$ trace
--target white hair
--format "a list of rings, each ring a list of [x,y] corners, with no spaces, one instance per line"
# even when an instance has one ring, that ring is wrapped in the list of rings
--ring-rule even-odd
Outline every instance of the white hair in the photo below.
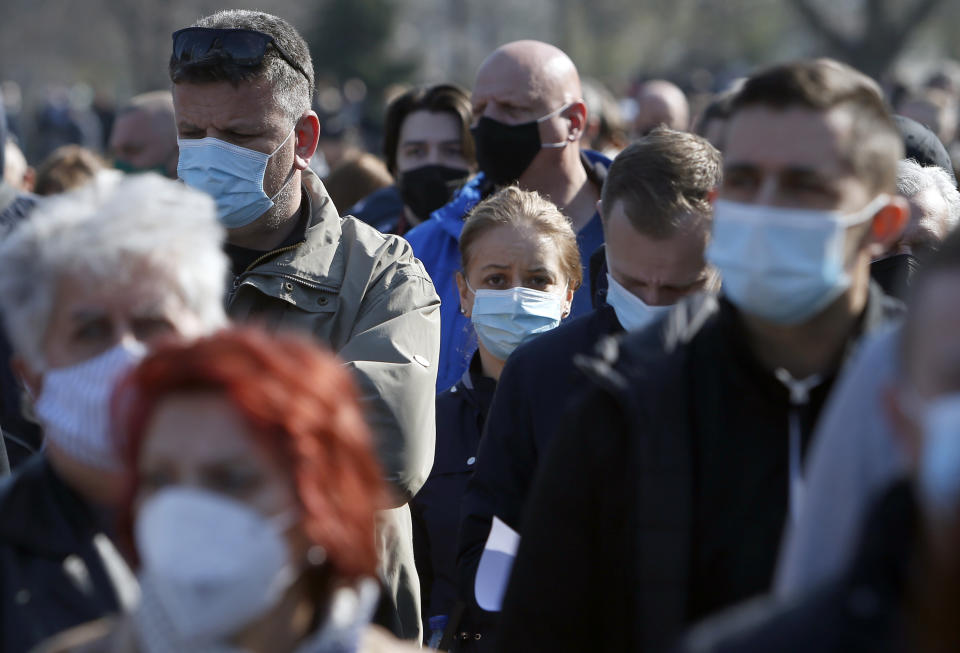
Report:
[[[898,161],[896,182],[898,194],[909,199],[930,188],[935,188],[943,198],[947,206],[947,214],[945,228],[946,233],[952,231],[960,221],[960,195],[953,181],[946,171],[935,165],[923,166],[911,158]]]
[[[115,171],[102,171],[92,182],[77,190],[41,200],[31,214],[0,243],[0,308],[13,349],[37,370],[43,367],[43,344],[60,282],[68,275],[85,276],[105,284],[150,270],[150,284],[169,284],[169,291],[176,294],[205,330],[214,331],[227,324],[223,301],[229,263],[221,247],[225,232],[216,219],[215,202],[207,195],[152,173],[124,176]]]

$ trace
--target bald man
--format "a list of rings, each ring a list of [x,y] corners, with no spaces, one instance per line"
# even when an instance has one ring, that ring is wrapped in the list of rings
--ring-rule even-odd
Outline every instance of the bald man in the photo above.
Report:
[[[459,297],[453,274],[461,267],[457,244],[464,216],[476,203],[499,187],[516,182],[524,190],[536,191],[550,199],[572,220],[584,265],[603,242],[603,230],[595,208],[610,160],[598,153],[581,149],[579,143],[587,122],[587,108],[583,101],[579,73],[566,53],[549,44],[536,41],[516,41],[497,48],[479,67],[473,89],[474,136],[480,173],[466,184],[452,202],[433,213],[432,218],[409,232],[406,237],[431,276],[441,299],[441,347],[438,389],[442,391],[460,380],[477,346],[469,320],[458,311]],[[574,296],[572,317],[592,310],[592,289],[587,282]]]
[[[682,90],[673,83],[663,80],[652,80],[643,84],[636,98],[637,106],[637,111],[634,123],[635,137],[641,137],[645,135],[657,126],[663,125],[675,130],[684,131],[689,130],[689,105],[686,97]]]
[[[154,91],[136,96],[118,113],[110,136],[109,147],[116,168],[129,173],[153,171],[171,178],[177,178],[178,149],[172,95],[170,91]]]

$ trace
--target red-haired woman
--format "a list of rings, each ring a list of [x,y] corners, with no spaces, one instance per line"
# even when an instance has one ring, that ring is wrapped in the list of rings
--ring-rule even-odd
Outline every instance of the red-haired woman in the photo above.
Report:
[[[384,489],[350,375],[334,357],[297,338],[270,336],[254,330],[233,330],[188,344],[170,344],[146,358],[120,386],[114,398],[130,482],[119,535],[128,542],[141,585],[141,601],[135,614],[82,627],[48,642],[47,651],[85,651],[302,653],[396,651],[407,648],[369,624],[378,596],[374,527],[375,511],[383,505]]]

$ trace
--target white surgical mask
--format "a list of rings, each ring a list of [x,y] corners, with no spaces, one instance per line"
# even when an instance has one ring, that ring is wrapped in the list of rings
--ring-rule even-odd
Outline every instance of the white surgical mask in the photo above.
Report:
[[[471,314],[471,320],[481,343],[496,359],[505,360],[519,345],[537,334],[551,330],[560,324],[565,308],[565,296],[519,286],[505,290],[491,290],[483,289],[474,291],[475,298]]]
[[[145,627],[173,629],[162,637],[180,642],[185,650],[227,640],[245,625],[262,616],[277,604],[301,571],[291,564],[284,532],[292,523],[295,515],[285,513],[269,519],[242,503],[218,494],[194,488],[176,486],[162,489],[144,503],[136,519],[135,538],[142,565],[141,580],[145,605],[153,618]]]
[[[928,514],[938,518],[955,519],[960,501],[960,393],[938,397],[928,402],[916,401],[914,412],[923,430],[923,444],[918,473],[918,489],[919,497]]]
[[[270,158],[280,150],[295,131],[295,127],[274,151],[268,154],[236,145],[211,137],[199,139],[177,139],[180,147],[177,174],[187,185],[206,192],[216,200],[219,221],[227,228],[238,228],[250,224],[272,208],[276,199],[293,177],[291,173],[281,188],[271,197],[266,195],[263,185],[265,172]]]
[[[121,465],[112,435],[110,412],[110,400],[115,386],[122,376],[145,356],[147,348],[141,343],[124,341],[93,358],[71,366],[47,370],[43,376],[43,386],[34,408],[37,417],[42,425],[45,437],[70,456],[88,465],[107,470],[117,470]]]
[[[761,206],[721,200],[714,205],[712,238],[707,250],[707,259],[720,270],[725,295],[744,312],[779,324],[800,324],[813,317],[849,288],[851,279],[845,268],[846,228],[870,220],[888,201],[887,195],[880,195],[860,211],[850,214],[828,211]]]
[[[616,281],[614,277],[607,273],[608,287],[606,300],[614,309],[618,320],[627,332],[641,329],[652,323],[659,317],[670,311],[673,306],[652,306],[647,304]]]

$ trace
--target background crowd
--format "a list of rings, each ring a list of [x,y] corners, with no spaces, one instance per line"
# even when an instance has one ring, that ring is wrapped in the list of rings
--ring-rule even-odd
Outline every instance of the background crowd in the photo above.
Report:
[[[0,88],[0,430],[0,651],[397,652],[422,646],[453,651],[948,651],[960,648],[960,329],[960,191],[960,64],[907,45],[953,11],[939,2],[787,3],[811,39],[783,42],[781,56],[712,60],[703,45],[610,87],[597,79],[619,75],[620,55],[585,55],[576,35],[633,14],[608,0],[589,19],[559,0],[558,41],[498,38],[477,57],[470,38],[442,75],[429,46],[420,63],[383,36],[418,12],[388,3],[327,1],[326,22],[254,11],[226,9],[178,23],[181,7],[171,5],[153,84],[114,103],[99,78],[40,89],[17,70]],[[134,60],[150,61],[156,29],[144,29]],[[452,2],[450,21],[471,21],[471,7]],[[700,18],[738,15],[704,2]],[[698,30],[675,20],[673,38]],[[0,38],[24,16],[16,7]]]

